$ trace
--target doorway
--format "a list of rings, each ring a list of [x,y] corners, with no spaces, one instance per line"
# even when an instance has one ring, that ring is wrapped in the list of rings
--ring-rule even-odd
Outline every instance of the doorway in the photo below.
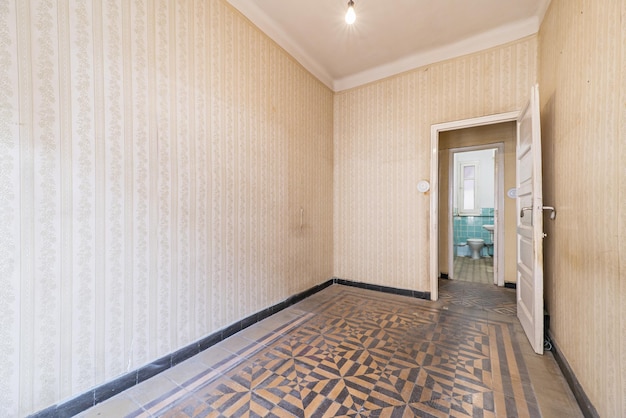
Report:
[[[439,296],[438,285],[442,265],[448,270],[447,263],[448,243],[442,246],[440,241],[446,240],[447,234],[440,234],[440,229],[448,227],[449,218],[447,210],[440,211],[440,204],[445,205],[440,198],[441,183],[447,184],[447,179],[440,179],[440,175],[447,177],[440,169],[440,135],[450,131],[508,123],[515,125],[520,112],[510,112],[494,115],[433,125],[431,127],[431,209],[430,232],[430,265],[431,287],[431,300],[437,300]],[[504,260],[505,245],[495,245],[495,257]],[[504,242],[504,227],[497,228],[494,238],[495,242]],[[515,274],[512,274],[509,279],[515,282]],[[514,217],[515,210],[510,211]],[[513,248],[511,255],[516,252]],[[513,208],[515,204],[511,198]],[[440,216],[444,216],[443,222]]]
[[[441,172],[447,166],[449,172],[447,185],[441,182],[441,200],[447,195],[448,201],[446,217],[448,221],[447,228],[441,228],[440,235],[447,229],[447,244],[448,278],[476,283],[504,285],[504,267],[502,258],[498,256],[497,250],[501,243],[498,239],[498,233],[503,227],[502,218],[504,178],[504,143],[488,144],[447,149],[441,149]],[[507,134],[507,128],[491,125],[491,127],[475,129],[471,132],[460,132],[450,131],[448,136],[441,141],[439,145],[462,143],[459,138],[473,135],[480,139],[484,134],[488,138]],[[509,129],[508,133],[511,141],[513,132]],[[447,165],[445,158],[447,153],[448,157]]]

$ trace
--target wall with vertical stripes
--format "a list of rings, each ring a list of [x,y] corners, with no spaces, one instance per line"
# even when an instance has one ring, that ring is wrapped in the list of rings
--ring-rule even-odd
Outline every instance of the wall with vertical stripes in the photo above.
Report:
[[[387,79],[340,93],[335,96],[334,153],[334,274],[341,278],[407,289],[430,291],[429,264],[429,244],[430,196],[417,191],[417,181],[430,178],[430,130],[432,124],[519,110],[528,100],[531,86],[536,82],[536,35],[499,47],[427,66]]]
[[[545,195],[560,210],[556,223],[547,222],[546,289],[555,340],[603,417],[626,412],[626,327],[626,263],[620,261],[626,247],[626,213],[620,206],[626,191],[625,104],[626,26],[613,16],[626,15],[624,0],[594,2],[553,0],[538,36],[424,67],[335,95],[222,0],[8,0],[0,2],[0,375],[0,416],[26,415],[112,379],[332,276],[408,289],[429,291],[429,195],[416,192],[417,181],[430,177],[430,124],[521,109],[537,76],[537,49],[544,124]]]
[[[550,315],[551,333],[557,346],[571,367],[586,394],[602,417],[626,417],[626,70],[626,0],[584,1],[552,0],[539,32],[540,87],[544,164],[544,202],[557,208],[557,218],[553,221],[545,219],[544,224],[548,237],[544,240],[546,305]]]
[[[246,316],[332,277],[332,187],[333,93],[222,0],[30,0],[0,1],[0,323],[0,416],[22,416],[82,392],[166,354]]]

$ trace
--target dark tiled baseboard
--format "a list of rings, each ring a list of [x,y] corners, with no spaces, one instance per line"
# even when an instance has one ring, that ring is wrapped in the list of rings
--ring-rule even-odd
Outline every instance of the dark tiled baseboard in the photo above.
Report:
[[[62,403],[49,407],[30,416],[32,418],[60,418],[71,417],[96,405],[188,359],[221,341],[242,330],[266,318],[295,304],[333,284],[338,284],[424,299],[430,299],[430,292],[415,291],[350,281],[334,277],[325,282],[293,296],[279,303],[247,317],[225,328],[184,347],[134,371],[128,373]]]
[[[584,391],[584,390],[578,381],[573,371],[559,349],[551,335],[550,337],[552,344],[552,352],[557,363],[575,397],[580,408],[583,414],[586,418],[599,418],[599,414]]]
[[[417,291],[405,289],[402,289],[384,286],[346,280],[335,277],[332,280],[334,283],[349,286],[372,290],[387,293],[429,300],[431,295],[430,292]]]

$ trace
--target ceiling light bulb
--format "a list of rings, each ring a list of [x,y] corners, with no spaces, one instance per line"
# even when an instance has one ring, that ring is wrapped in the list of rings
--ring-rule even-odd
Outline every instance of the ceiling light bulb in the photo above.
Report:
[[[356,16],[354,8],[354,4],[353,0],[348,1],[348,9],[345,16],[345,20],[347,24],[352,24],[356,21]]]

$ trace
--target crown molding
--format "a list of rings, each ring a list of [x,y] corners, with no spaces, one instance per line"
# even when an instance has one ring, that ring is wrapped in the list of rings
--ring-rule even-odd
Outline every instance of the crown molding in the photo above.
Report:
[[[332,90],[334,81],[328,72],[303,50],[299,45],[292,41],[288,34],[281,29],[262,9],[258,7],[254,1],[248,0],[227,0],[230,5],[248,19],[253,25],[257,27],[282,48],[297,61],[308,71],[319,80]]]
[[[386,64],[334,81],[332,87],[335,92],[346,90],[427,65],[480,51],[508,43],[537,33],[539,28],[539,18],[535,16],[524,20],[501,26],[497,28],[465,39],[461,41],[405,57],[390,63]]]
[[[230,5],[245,17],[288,53],[316,78],[336,93],[357,87],[427,65],[461,56],[470,54],[518,40],[537,33],[542,19],[551,1],[543,0],[539,7],[535,16],[490,30],[454,43],[404,57],[392,62],[388,63],[339,79],[334,79],[327,70],[308,54],[283,31],[254,1],[246,0],[226,0]]]
[[[551,0],[541,0],[539,5],[535,14],[537,16],[539,23],[539,27],[543,20],[551,3]]]

